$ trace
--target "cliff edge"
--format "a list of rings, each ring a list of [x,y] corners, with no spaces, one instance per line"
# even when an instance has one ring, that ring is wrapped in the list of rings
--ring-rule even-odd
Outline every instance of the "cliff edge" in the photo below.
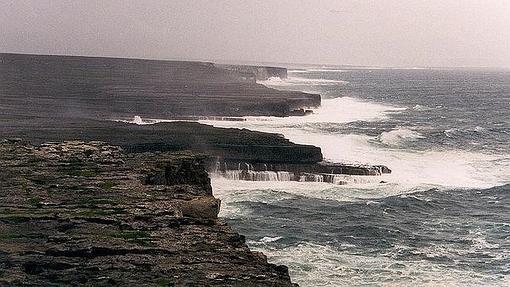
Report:
[[[243,236],[238,234],[217,217],[221,202],[213,197],[209,178],[204,168],[204,157],[190,152],[125,154],[121,148],[100,142],[84,142],[78,141],[44,144],[37,146],[18,140],[3,140],[0,145],[0,285],[14,286],[25,285],[52,286],[56,285],[117,286],[292,286],[286,267],[269,264],[263,254],[250,251]]]

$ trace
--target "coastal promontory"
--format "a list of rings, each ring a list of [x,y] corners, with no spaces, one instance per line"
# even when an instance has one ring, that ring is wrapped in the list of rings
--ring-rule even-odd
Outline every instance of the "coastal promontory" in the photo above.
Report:
[[[243,236],[237,233],[217,217],[221,202],[213,196],[209,178],[204,166],[204,156],[192,153],[150,153],[126,154],[121,148],[100,142],[84,142],[76,141],[33,145],[18,139],[0,141],[0,285],[5,286],[272,286],[292,286],[286,267],[269,264],[263,254],[250,251]]]

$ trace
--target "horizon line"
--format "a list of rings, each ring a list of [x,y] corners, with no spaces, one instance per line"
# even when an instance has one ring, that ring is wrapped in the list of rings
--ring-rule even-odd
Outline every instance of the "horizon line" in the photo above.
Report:
[[[319,66],[323,67],[340,68],[338,67],[359,68],[388,69],[458,69],[481,70],[487,69],[498,70],[510,70],[510,67],[496,66],[422,66],[418,65],[410,66],[395,66],[373,65],[341,64],[319,63],[304,63],[280,62],[267,61],[245,60],[239,60],[211,58],[207,59],[203,58],[164,58],[129,56],[118,56],[87,54],[68,54],[52,53],[44,54],[32,52],[6,52],[0,51],[0,54],[13,54],[22,55],[45,56],[81,57],[92,58],[130,59],[135,60],[162,61],[172,61],[195,62],[200,62],[218,64],[258,65],[275,64],[278,66],[311,66],[315,67]]]

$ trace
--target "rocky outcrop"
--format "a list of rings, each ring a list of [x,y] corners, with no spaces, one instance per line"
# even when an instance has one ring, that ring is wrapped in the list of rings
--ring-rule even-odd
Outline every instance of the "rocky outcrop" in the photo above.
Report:
[[[295,144],[280,135],[232,128],[219,128],[192,122],[172,122],[149,125],[139,125],[116,122],[94,121],[74,121],[56,122],[49,128],[42,123],[36,126],[21,126],[21,122],[4,128],[2,135],[6,137],[18,137],[27,139],[34,143],[38,144],[50,141],[60,141],[81,139],[86,141],[97,140],[120,146],[128,152],[146,152],[192,150],[198,152],[205,153],[213,157],[231,161],[246,162],[256,162],[288,164],[295,163],[314,163],[322,161],[321,149],[315,146]]]
[[[324,161],[313,163],[260,163],[262,162],[253,163],[236,161],[220,160],[214,161],[210,159],[208,162],[208,169],[212,171],[217,170],[224,172],[230,170],[263,171],[285,171],[294,173],[296,176],[307,173],[320,174],[341,174],[350,175],[373,176],[391,173],[391,169],[383,165],[371,165],[351,164],[335,163]]]
[[[259,162],[253,163],[208,158],[208,170],[213,174],[236,180],[257,181],[290,181],[313,182],[324,182],[341,185],[352,182],[356,183],[381,182],[381,180],[362,178],[369,176],[378,176],[391,173],[391,171],[387,166],[381,165],[361,165],[334,163],[322,161],[315,163],[263,163]]]
[[[243,65],[221,65],[217,64],[214,66],[224,69],[243,73],[252,74],[256,80],[263,80],[261,81],[267,80],[272,77],[275,77],[283,79],[287,79],[287,69],[282,67],[263,66]]]
[[[5,140],[0,143],[0,285],[5,286],[220,286],[292,286],[286,267],[268,264],[264,255],[249,250],[242,235],[238,234],[217,217],[220,203],[212,194],[209,179],[203,165],[205,157],[187,152],[126,154],[118,147],[99,142],[82,142],[48,143],[36,146],[17,140]]]
[[[279,136],[234,129],[219,129],[195,123],[164,123],[148,126],[140,126],[113,121],[117,119],[131,119],[136,115],[146,118],[158,118],[191,120],[206,116],[221,116],[229,118],[233,116],[262,115],[282,116],[307,114],[306,107],[320,105],[320,96],[300,92],[280,91],[256,84],[252,73],[216,68],[213,63],[106,58],[5,54],[0,54],[0,137],[21,137],[37,144],[49,141],[80,140],[98,140],[121,146],[126,150],[134,152],[171,151],[190,149],[230,160],[255,162],[259,161],[278,163],[310,163],[322,160],[321,150],[317,147],[293,144]]]
[[[175,117],[192,116],[288,116],[292,111],[320,105],[320,96],[301,92],[275,90],[256,83],[252,73],[218,68],[212,63],[202,62],[168,61],[110,58],[32,55],[8,54],[0,54],[0,101],[3,107],[0,120],[28,120],[56,118],[66,121],[70,118],[91,119],[111,119],[138,116],[170,119]]]

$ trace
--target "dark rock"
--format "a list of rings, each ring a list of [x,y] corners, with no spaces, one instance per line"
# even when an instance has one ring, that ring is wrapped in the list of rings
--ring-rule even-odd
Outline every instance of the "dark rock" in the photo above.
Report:
[[[191,150],[204,153],[227,160],[255,162],[280,163],[315,163],[322,160],[322,154],[320,148],[308,145],[294,144],[280,135],[274,134],[250,131],[245,129],[219,128],[192,122],[173,122],[150,125],[139,125],[115,122],[84,120],[71,120],[64,122],[52,122],[49,128],[45,126],[33,126],[20,124],[12,126],[4,126],[2,131],[2,125],[0,121],[0,130],[4,136],[14,136],[26,138],[32,142],[38,144],[50,141],[59,141],[80,139],[85,140],[98,140],[121,146],[126,152],[137,153],[163,151]]]
[[[188,201],[181,203],[180,208],[182,216],[186,217],[199,218],[209,218],[216,219],[220,210],[220,200],[215,198],[211,196],[212,197],[204,197],[198,198]]]
[[[5,107],[0,117],[0,121],[18,119],[38,121],[34,118],[66,118],[99,119],[130,118],[136,115],[155,118],[170,118],[182,116],[237,116],[256,115],[287,116],[291,111],[301,108],[320,106],[320,96],[300,92],[280,91],[255,83],[253,74],[240,71],[217,68],[213,63],[88,57],[7,54],[0,54],[0,99]],[[277,69],[277,73],[284,73],[279,68],[263,68],[271,76],[272,70]]]
[[[279,135],[236,129],[222,129],[196,123],[184,122],[163,123],[151,125],[137,125],[111,121],[115,119],[130,119],[136,115],[153,118],[195,119],[205,116],[220,116],[225,117],[253,115],[271,115],[275,116],[304,115],[310,112],[306,108],[320,106],[320,96],[300,92],[278,91],[255,83],[253,79],[245,76],[259,73],[259,77],[286,76],[286,69],[271,67],[235,66],[217,68],[213,63],[128,59],[8,54],[0,54],[0,100],[2,104],[0,115],[0,134],[12,142],[21,137],[36,144],[52,141],[81,140],[98,140],[121,146],[127,152],[146,152],[192,150],[231,162],[244,162],[283,165],[289,164],[314,166],[310,172],[320,167],[315,164],[322,161],[322,153],[319,147],[294,144]],[[182,179],[188,181],[185,174],[171,177],[155,173],[147,181],[162,182]],[[349,168],[347,174],[366,174],[366,168]],[[41,184],[50,184],[43,178],[33,179]],[[90,150],[83,150],[87,157],[94,153]]]
[[[1,141],[0,146],[0,246],[0,286],[280,286],[292,286],[287,269],[268,263],[265,257],[248,249],[244,238],[218,218],[219,201],[212,196],[209,180],[203,164],[204,157],[189,152],[125,154],[120,148],[100,142],[79,142],[52,143],[34,146],[22,141]]]
[[[374,176],[391,173],[391,169],[383,165],[362,165],[348,164],[325,162],[325,161],[305,163],[276,163],[268,161],[269,162],[249,162],[236,160],[222,159],[216,159],[210,158],[207,162],[208,170],[211,172],[222,172],[238,170],[245,171],[252,171],[256,172],[271,171],[275,172],[284,171],[292,173],[296,181],[302,174],[316,174],[333,175],[337,174],[352,175],[359,175]]]

